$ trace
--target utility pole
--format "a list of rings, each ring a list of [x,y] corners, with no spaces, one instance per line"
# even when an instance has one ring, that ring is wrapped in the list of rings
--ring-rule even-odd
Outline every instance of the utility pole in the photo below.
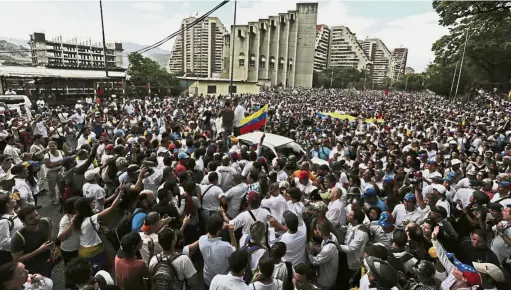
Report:
[[[236,22],[237,4],[237,0],[235,0],[234,3],[234,12],[233,27],[231,33],[230,45],[232,46],[232,59],[231,63],[230,82],[229,90],[230,92],[230,98],[232,99],[233,78],[234,62],[235,57],[234,54],[234,50],[235,46],[234,42],[236,29]]]
[[[331,77],[330,88],[332,88],[333,82],[333,66],[331,69]]]
[[[103,46],[104,54],[105,71],[107,79],[109,77],[107,63],[107,55],[106,46],[105,35],[104,26],[103,13],[102,4],[102,0],[99,1],[100,5],[101,20],[102,32]]]
[[[454,86],[454,83],[456,79],[456,72],[458,67],[459,61],[457,61],[454,72],[451,86],[450,90],[449,99],[450,100]]]
[[[460,82],[463,65],[466,48],[468,41],[469,36],[468,31],[468,27],[465,33],[466,34],[464,47],[462,55],[460,67],[457,84],[455,92],[455,99],[457,96],[457,94]]]
[[[407,90],[407,86],[409,77],[406,78],[405,87],[405,93]]]

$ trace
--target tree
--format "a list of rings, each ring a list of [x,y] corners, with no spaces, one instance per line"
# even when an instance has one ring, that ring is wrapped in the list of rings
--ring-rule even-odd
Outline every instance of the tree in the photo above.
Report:
[[[423,91],[425,88],[425,79],[423,74],[408,74],[393,82],[392,84],[392,88],[394,88],[398,90],[411,91]]]
[[[145,87],[149,83],[152,89],[158,90],[161,89],[166,93],[170,90],[172,94],[179,94],[180,91],[177,79],[171,74],[164,69],[160,67],[158,63],[138,53],[131,53],[128,57],[129,63],[128,70],[128,74],[130,77],[130,82],[136,87]]]
[[[460,64],[464,49],[465,53],[463,65],[465,69],[463,73],[472,73],[473,79],[471,83],[489,87],[499,87],[503,90],[507,90],[511,76],[511,43],[510,39],[511,31],[511,1],[490,2],[474,1],[433,1],[433,7],[440,16],[440,24],[449,28],[449,34],[442,37],[434,43],[432,49],[435,54],[435,63],[448,67],[454,67],[456,63]],[[470,67],[474,71],[467,71]]]
[[[326,69],[320,72],[313,72],[313,87],[336,88],[353,88],[362,89],[364,80],[364,73],[354,68],[341,68],[335,67]],[[366,82],[368,81],[368,77],[366,77]]]

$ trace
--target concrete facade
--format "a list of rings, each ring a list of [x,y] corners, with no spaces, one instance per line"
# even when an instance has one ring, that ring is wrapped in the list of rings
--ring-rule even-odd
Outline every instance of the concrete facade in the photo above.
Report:
[[[394,79],[398,79],[404,76],[407,62],[408,49],[406,48],[395,48],[392,54],[394,68],[393,66],[393,77]]]
[[[198,23],[186,31],[187,26],[198,19],[194,17],[188,17],[182,21],[181,28],[184,30],[176,38],[171,55],[169,59],[169,71],[172,73],[184,72],[189,74],[193,73],[197,77],[212,77],[216,75],[220,75],[222,70],[222,53],[224,37],[227,32],[221,21],[216,17],[209,17]]]
[[[328,67],[349,68],[355,68],[359,70],[369,69],[371,62],[363,47],[358,41],[355,34],[351,32],[349,28],[345,26],[333,26],[330,30],[329,50],[328,61]]]
[[[230,79],[206,78],[182,77],[178,77],[179,83],[182,89],[184,87],[186,93],[196,96],[205,95],[215,96],[220,95],[229,95],[230,91]],[[255,82],[233,81],[233,94],[259,94],[260,90],[260,86]]]
[[[91,68],[104,69],[105,65],[103,43],[94,43],[90,40],[82,41],[75,39],[68,41],[63,41],[62,37],[55,38],[50,40],[46,38],[45,33],[35,33],[30,35],[30,41],[29,41],[32,57],[32,65],[36,66],[74,68]],[[107,67],[112,68],[123,68],[123,52],[122,43],[106,43],[106,49]]]
[[[393,70],[394,66],[393,61],[392,54],[389,50],[381,40],[376,38],[371,39],[367,39],[359,42],[372,64],[370,67],[370,73],[373,84],[380,85],[385,85],[385,79],[388,78],[393,79]]]
[[[327,68],[328,64],[328,59],[330,44],[330,28],[326,25],[317,25],[316,28],[317,29],[315,45],[314,67],[314,71],[321,71]]]
[[[233,80],[239,81],[256,82],[264,86],[308,87],[312,86],[318,3],[298,3],[296,10],[281,13],[277,16],[271,16],[267,19],[260,19],[256,22],[250,22],[246,25],[236,25],[235,32],[231,26],[231,35],[224,38],[224,43],[228,40],[229,46],[224,45],[222,76],[230,79],[230,63],[234,61]],[[232,46],[234,46],[234,54],[232,54]]]

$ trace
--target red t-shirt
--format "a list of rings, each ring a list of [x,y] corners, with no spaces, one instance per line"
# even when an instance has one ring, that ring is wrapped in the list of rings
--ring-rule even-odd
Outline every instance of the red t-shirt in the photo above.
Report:
[[[117,286],[124,290],[140,290],[146,289],[143,278],[149,278],[149,273],[148,268],[143,260],[134,259],[130,258],[119,258],[117,255],[115,258],[115,274]]]

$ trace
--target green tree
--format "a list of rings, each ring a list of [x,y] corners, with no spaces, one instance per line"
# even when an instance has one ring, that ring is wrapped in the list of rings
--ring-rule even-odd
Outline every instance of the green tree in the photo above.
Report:
[[[392,88],[399,90],[408,91],[423,91],[425,88],[425,79],[423,74],[417,74],[413,73],[415,74],[410,74],[406,75],[399,79],[394,81],[392,84]]]
[[[482,87],[496,87],[506,90],[511,76],[511,1],[433,1],[433,7],[440,16],[440,24],[449,28],[449,34],[442,37],[434,43],[432,49],[435,54],[435,63],[449,68],[461,63],[463,51],[465,50],[464,65],[465,69],[461,74],[470,74],[472,78],[469,83],[476,84]]]
[[[335,67],[326,69],[320,72],[314,72],[313,77],[313,87],[336,88],[353,88],[362,89],[364,80],[364,73],[354,68],[339,68]],[[366,84],[368,79],[368,75],[366,78]]]
[[[170,93],[175,94],[179,94],[180,90],[177,79],[171,74],[164,69],[160,67],[158,63],[138,53],[131,53],[128,57],[129,62],[128,71],[127,71],[130,78],[130,82],[136,87],[143,87],[150,83],[151,89],[159,90],[162,93],[167,93],[170,89]]]

